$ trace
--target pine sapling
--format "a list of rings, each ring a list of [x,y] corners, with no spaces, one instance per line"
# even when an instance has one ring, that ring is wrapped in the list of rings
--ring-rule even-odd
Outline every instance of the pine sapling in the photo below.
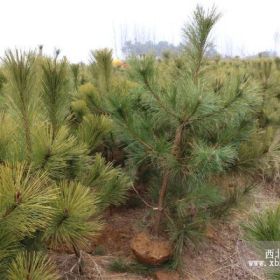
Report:
[[[35,94],[35,90],[37,85],[36,76],[36,70],[35,72],[36,62],[35,64],[36,57],[35,53],[31,52],[26,53],[20,51],[16,49],[13,53],[11,50],[6,51],[5,58],[3,59],[7,77],[8,81],[7,86],[8,94],[8,98],[11,109],[15,111],[16,115],[21,122],[25,137],[27,158],[29,161],[31,160],[32,150],[31,127],[32,123],[32,115],[34,111],[34,104],[37,99]]]

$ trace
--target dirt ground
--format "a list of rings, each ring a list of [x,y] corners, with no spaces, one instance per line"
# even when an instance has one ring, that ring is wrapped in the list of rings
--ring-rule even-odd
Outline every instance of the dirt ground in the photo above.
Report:
[[[279,202],[279,196],[274,189],[267,186],[259,189],[254,195],[251,205],[247,205],[247,207],[234,213],[227,219],[211,226],[208,231],[207,238],[196,251],[190,248],[185,251],[183,259],[183,265],[181,279],[184,280],[255,280],[264,279],[254,275],[242,264],[242,253],[239,245],[242,240],[242,231],[240,226],[241,222],[246,222],[251,212],[261,211]],[[101,236],[87,253],[83,252],[83,258],[85,262],[86,272],[84,276],[78,276],[77,271],[76,259],[73,254],[52,253],[52,257],[58,265],[59,269],[65,280],[72,280],[76,279],[87,280],[96,279],[137,280],[147,280],[154,279],[152,275],[148,277],[144,277],[125,273],[113,273],[108,271],[108,265],[115,259],[119,257],[134,261],[134,257],[131,252],[130,247],[130,239],[140,230],[146,222],[147,216],[147,210],[142,208],[130,209],[121,208],[107,215],[106,220],[107,224]]]

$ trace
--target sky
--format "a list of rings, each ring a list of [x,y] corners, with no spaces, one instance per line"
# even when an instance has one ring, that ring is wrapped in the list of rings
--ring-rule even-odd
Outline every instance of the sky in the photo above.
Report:
[[[188,21],[197,3],[207,8],[215,5],[222,16],[213,31],[212,38],[218,51],[225,55],[251,55],[266,50],[276,50],[280,56],[280,0],[169,0],[40,0],[0,0],[1,13],[0,20],[0,57],[7,48],[35,49],[41,43],[44,47],[44,52],[51,55],[55,48],[59,48],[62,54],[67,56],[71,62],[88,61],[90,50],[107,47],[114,49],[114,57],[121,57],[120,47],[125,40],[137,38],[144,39],[150,39],[155,41],[166,40],[174,44],[180,43],[182,39],[182,27]]]

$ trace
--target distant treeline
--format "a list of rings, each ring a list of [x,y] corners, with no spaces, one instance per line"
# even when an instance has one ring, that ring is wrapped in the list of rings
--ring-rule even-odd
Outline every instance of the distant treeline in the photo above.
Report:
[[[151,40],[145,41],[146,42],[135,40],[136,41],[127,40],[129,41],[125,41],[122,47],[122,53],[123,53],[125,57],[132,56],[137,56],[145,54],[152,54],[156,56],[157,57],[161,57],[166,53],[170,52],[171,53],[178,53],[183,50],[184,46],[183,44],[175,45],[167,41],[161,41],[157,42],[157,43]],[[218,55],[218,53],[214,47],[210,47],[212,48],[207,51],[208,56],[213,56],[211,57]]]

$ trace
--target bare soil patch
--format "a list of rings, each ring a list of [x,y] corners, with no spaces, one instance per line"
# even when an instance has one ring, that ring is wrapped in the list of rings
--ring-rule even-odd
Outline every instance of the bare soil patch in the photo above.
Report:
[[[227,219],[216,223],[209,228],[207,234],[207,239],[195,250],[192,248],[187,248],[183,258],[183,266],[180,279],[185,280],[258,280],[261,278],[256,277],[241,264],[240,257],[239,243],[242,238],[242,231],[239,223],[246,222],[251,212],[261,212],[267,208],[277,204],[279,200],[276,190],[269,186],[260,189],[254,196],[254,203],[242,210],[238,210]],[[60,272],[65,280],[79,279],[83,280],[100,279],[110,279],[145,280],[156,279],[154,275],[147,277],[125,273],[113,273],[108,270],[108,266],[114,259],[121,258],[131,261],[135,261],[135,258],[130,248],[130,243],[133,237],[143,229],[147,219],[147,209],[143,208],[129,209],[123,208],[119,208],[107,214],[105,219],[107,224],[98,240],[93,243],[91,248],[89,248],[88,253],[83,252],[86,270],[84,276],[79,276],[75,264],[77,262],[73,254],[59,252],[50,254],[58,265]],[[100,255],[95,255],[99,251]]]

